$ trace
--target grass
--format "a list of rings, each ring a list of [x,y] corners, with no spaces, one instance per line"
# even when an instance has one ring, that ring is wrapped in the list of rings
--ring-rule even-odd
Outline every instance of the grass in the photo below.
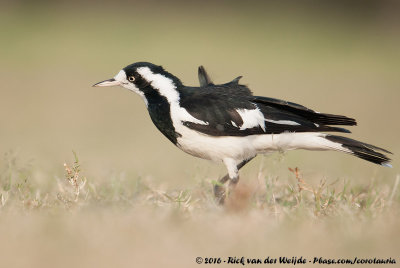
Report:
[[[0,234],[4,242],[0,247],[3,265],[15,267],[37,266],[46,267],[69,267],[78,264],[82,267],[108,267],[117,262],[119,267],[130,267],[134,264],[143,267],[199,267],[195,262],[196,257],[219,257],[272,258],[300,256],[311,260],[315,257],[332,258],[350,258],[359,257],[396,258],[399,246],[398,233],[400,196],[399,175],[391,186],[372,179],[364,183],[354,183],[349,179],[341,180],[306,178],[298,168],[288,168],[288,177],[281,177],[265,172],[261,161],[258,173],[240,181],[236,190],[228,196],[226,206],[220,208],[214,200],[212,191],[213,180],[199,180],[195,187],[171,189],[142,177],[111,176],[104,179],[87,174],[75,153],[70,161],[59,167],[61,177],[47,178],[48,185],[35,183],[35,166],[28,162],[24,163],[14,154],[7,153],[2,164],[0,182]],[[20,258],[10,257],[17,252],[23,252]],[[249,176],[247,171],[241,177]]]
[[[215,203],[212,190],[215,180],[201,181],[194,187],[190,189],[159,189],[160,186],[140,177],[129,178],[119,177],[113,177],[109,180],[100,182],[95,178],[87,179],[75,152],[74,151],[72,164],[64,163],[64,178],[53,178],[44,193],[40,185],[30,183],[34,168],[28,163],[22,165],[9,153],[5,155],[4,165],[1,171],[1,208],[3,213],[13,207],[23,211],[28,210],[66,209],[66,211],[85,207],[109,205],[129,207],[151,206],[155,208],[164,207],[169,207],[183,213],[206,209],[217,210],[222,209]],[[323,178],[316,183],[310,183],[315,179],[308,179],[303,176],[300,168],[287,168],[290,172],[286,178],[281,178],[267,173],[261,168],[252,182],[241,182],[236,190],[228,196],[226,210],[236,212],[255,210],[271,215],[278,215],[282,217],[306,211],[306,214],[313,218],[331,217],[348,213],[356,217],[376,217],[398,205],[399,199],[399,175],[394,181],[393,185],[380,184],[375,180],[371,180],[366,184],[353,184],[350,179],[334,180]]]

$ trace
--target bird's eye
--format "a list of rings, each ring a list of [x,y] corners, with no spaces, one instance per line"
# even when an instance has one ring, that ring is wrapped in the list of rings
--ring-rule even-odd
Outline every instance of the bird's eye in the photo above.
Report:
[[[128,79],[130,82],[136,81],[135,80],[134,76],[129,76]]]

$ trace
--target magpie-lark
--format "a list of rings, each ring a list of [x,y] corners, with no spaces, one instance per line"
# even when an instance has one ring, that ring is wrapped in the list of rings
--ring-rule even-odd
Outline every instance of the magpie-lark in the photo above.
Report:
[[[316,112],[301,105],[277,99],[259,96],[254,96],[247,86],[239,84],[240,76],[225,84],[215,84],[211,81],[204,68],[200,66],[198,71],[200,83],[200,87],[192,87],[186,86],[175,76],[166,71],[162,67],[146,62],[137,62],[124,68],[113,78],[95,84],[94,86],[121,86],[138,94],[144,100],[151,118],[156,127],[173,143],[183,151],[197,157],[224,163],[229,173],[219,180],[220,184],[215,186],[214,192],[219,202],[224,203],[225,191],[221,185],[230,179],[230,186],[235,186],[239,178],[238,170],[258,154],[297,149],[316,150],[332,150],[347,153],[377,164],[391,167],[389,158],[381,152],[390,153],[386,150],[375,146],[345,137],[323,133],[321,132],[336,132],[351,133],[346,129],[335,126],[340,125],[351,126],[356,125],[355,119],[344,116]]]

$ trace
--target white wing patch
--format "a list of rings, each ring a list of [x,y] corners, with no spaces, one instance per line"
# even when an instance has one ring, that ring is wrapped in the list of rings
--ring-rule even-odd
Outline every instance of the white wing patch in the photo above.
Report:
[[[177,124],[181,125],[182,121],[192,122],[197,124],[208,125],[209,123],[198,119],[194,117],[184,108],[179,105],[180,98],[179,93],[176,89],[176,85],[174,83],[172,79],[166,77],[161,74],[155,74],[147,67],[142,67],[137,69],[138,73],[146,80],[160,93],[160,95],[164,96],[170,104],[170,108],[171,118],[176,129],[178,126]]]
[[[264,133],[265,131],[265,120],[263,115],[260,110],[257,108],[252,110],[242,109],[236,109],[237,113],[238,112],[242,119],[243,123],[241,127],[240,126],[240,130],[244,130],[249,128],[253,128],[259,126],[263,129]]]
[[[178,111],[180,120],[182,121],[186,121],[198,124],[204,125],[208,125],[209,123],[198,119],[192,116],[185,108],[179,107],[178,106]],[[172,104],[171,106],[171,115],[172,113]]]
[[[277,124],[290,125],[301,125],[298,123],[293,121],[287,120],[277,120],[265,119],[265,121]]]

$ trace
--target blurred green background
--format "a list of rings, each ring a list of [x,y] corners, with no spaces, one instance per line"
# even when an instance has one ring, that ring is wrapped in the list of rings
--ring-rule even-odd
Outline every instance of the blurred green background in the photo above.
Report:
[[[356,118],[360,126],[352,128],[352,137],[394,151],[394,160],[400,148],[399,137],[400,34],[399,5],[397,1],[200,1],[169,1],[55,2],[7,1],[1,3],[0,14],[1,39],[0,46],[0,153],[13,151],[25,159],[29,159],[42,172],[50,175],[63,172],[62,163],[71,157],[71,150],[75,150],[92,178],[114,171],[123,172],[136,176],[150,176],[158,181],[182,187],[193,184],[200,177],[215,178],[224,174],[224,167],[188,156],[177,149],[157,131],[150,120],[144,105],[139,97],[121,88],[91,88],[94,83],[114,76],[122,67],[137,61],[147,61],[161,65],[188,85],[197,85],[197,67],[204,64],[215,82],[226,82],[240,75],[244,76],[242,82],[248,85],[255,94],[279,98],[296,102],[322,112],[341,114]],[[373,175],[392,184],[394,176],[399,170],[396,160],[393,169],[383,168],[346,155],[332,152],[305,152],[289,152],[279,161],[271,164],[271,168],[287,170],[288,166],[298,166],[308,172],[315,172],[333,179],[340,177],[363,178]],[[259,159],[244,169],[249,172],[259,165]]]

